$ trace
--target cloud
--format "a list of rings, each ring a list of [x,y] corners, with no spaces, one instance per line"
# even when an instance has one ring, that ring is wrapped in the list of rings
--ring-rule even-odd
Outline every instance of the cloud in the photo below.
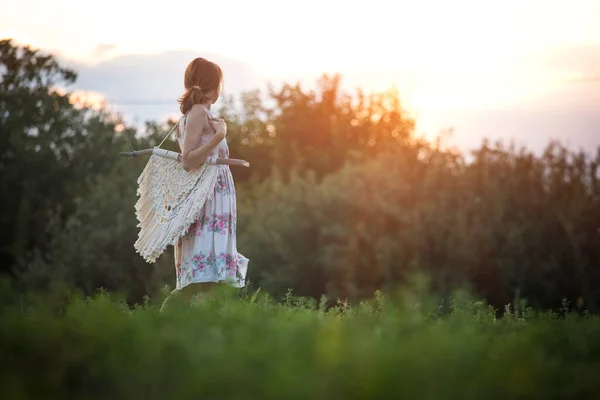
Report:
[[[495,140],[500,139],[507,143],[512,140],[518,145],[523,145],[536,152],[542,151],[548,144],[550,140],[557,140],[575,150],[583,149],[594,154],[600,145],[600,51],[600,44],[574,45],[556,47],[542,52],[532,53],[510,66],[510,75],[517,77],[521,73],[523,78],[516,78],[513,82],[507,79],[506,85],[524,93],[518,101],[509,101],[502,103],[493,103],[422,111],[423,123],[420,127],[420,131],[425,131],[429,137],[434,136],[444,128],[454,128],[454,134],[450,141],[463,149],[478,147],[484,138]]]
[[[430,120],[429,126],[444,127],[452,127],[455,131],[451,142],[464,149],[478,147],[485,136],[493,141],[501,139],[506,143],[513,140],[518,147],[522,145],[533,151],[541,152],[551,140],[557,140],[574,150],[582,149],[595,154],[596,149],[600,144],[600,111],[597,106],[600,102],[600,82],[586,82],[578,84],[567,84],[554,90],[530,99],[525,103],[484,108],[476,110],[469,109],[440,112],[427,116]]]
[[[93,50],[90,56],[90,58],[94,60],[103,59],[107,58],[111,53],[117,49],[117,46],[113,44],[98,44]]]
[[[529,71],[554,71],[559,77],[564,72],[572,73],[572,79],[558,82],[544,91],[528,97],[519,102],[478,105],[425,110],[419,111],[428,125],[419,127],[419,131],[426,130],[429,136],[434,136],[441,128],[452,127],[456,131],[451,141],[463,149],[478,147],[484,138],[510,140],[536,151],[542,150],[551,139],[558,139],[576,148],[594,149],[600,145],[600,113],[597,106],[600,101],[600,46],[600,45],[563,47],[529,60]],[[107,100],[130,121],[160,120],[178,113],[177,99],[183,91],[183,73],[188,63],[199,54],[187,51],[175,51],[156,54],[136,55],[121,55],[92,64],[64,60],[65,64],[78,71],[79,77],[75,88],[104,94]],[[242,91],[263,88],[269,80],[277,87],[285,82],[290,83],[301,82],[304,88],[315,87],[317,74],[290,76],[262,76],[248,64],[240,60],[216,54],[201,54],[219,64],[225,72],[225,93],[237,95]],[[392,86],[394,75],[391,70],[388,75],[381,73],[357,73],[345,75],[342,83],[345,89],[351,92],[357,87],[384,89]],[[94,51],[98,55],[115,50],[111,45],[101,45]],[[462,91],[457,84],[457,98],[470,92],[467,87]],[[526,83],[516,82],[516,86]]]
[[[589,79],[600,79],[600,44],[589,44],[587,45],[577,45],[563,46],[555,48],[540,59],[543,67],[562,71],[573,72],[582,77]]]
[[[228,94],[236,94],[244,90],[255,89],[264,83],[262,78],[247,64],[239,60],[216,54],[202,54],[186,51],[174,51],[155,54],[121,55],[92,64],[84,63],[66,59],[61,61],[67,66],[78,72],[78,77],[74,89],[103,93],[108,103],[111,104],[126,116],[138,119],[159,119],[178,111],[177,99],[183,92],[183,75],[188,63],[196,57],[203,56],[219,64],[224,72],[225,85],[224,92]],[[99,54],[114,50],[112,45],[101,45],[96,48],[95,53]]]

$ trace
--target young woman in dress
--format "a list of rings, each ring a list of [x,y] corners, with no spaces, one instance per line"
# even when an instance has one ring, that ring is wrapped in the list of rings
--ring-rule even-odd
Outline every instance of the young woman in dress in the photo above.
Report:
[[[179,100],[180,107],[183,117],[179,125],[176,138],[181,150],[181,161],[185,170],[190,171],[199,167],[204,163],[214,165],[218,168],[218,178],[211,198],[207,200],[196,222],[192,224],[188,232],[175,247],[176,289],[166,298],[163,308],[174,294],[181,294],[187,302],[195,295],[219,283],[227,282],[237,288],[245,286],[246,274],[249,260],[237,251],[236,240],[236,229],[237,217],[235,188],[230,166],[249,166],[245,161],[229,159],[229,151],[226,139],[227,129],[225,121],[211,117],[210,109],[220,95],[223,79],[222,71],[218,65],[203,58],[196,58],[186,68],[184,79],[185,92]]]

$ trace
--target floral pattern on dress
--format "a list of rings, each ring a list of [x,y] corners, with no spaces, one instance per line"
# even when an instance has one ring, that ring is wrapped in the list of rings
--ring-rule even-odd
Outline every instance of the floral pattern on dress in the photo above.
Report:
[[[229,153],[228,148],[220,148],[217,150],[217,154],[219,158],[229,158]]]
[[[214,253],[208,254],[201,252],[194,254],[190,261],[184,261],[184,267],[176,269],[178,279],[190,279],[192,280],[203,275],[210,274],[217,276],[231,278],[241,278],[238,269],[239,256],[226,253],[220,253],[216,256]]]
[[[235,231],[236,223],[235,218],[230,212],[225,212],[227,213],[210,216],[203,215],[195,224],[194,229],[195,235],[198,236],[202,235],[202,231],[217,233],[221,235],[227,235],[225,234],[235,235]]]
[[[219,174],[217,177],[217,179],[215,187],[215,193],[218,193],[224,195],[230,195],[231,191],[227,181],[223,175]]]

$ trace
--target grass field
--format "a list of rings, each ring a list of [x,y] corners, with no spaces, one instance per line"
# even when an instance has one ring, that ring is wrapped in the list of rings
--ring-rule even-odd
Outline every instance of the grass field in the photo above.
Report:
[[[368,302],[353,306],[341,304],[324,310],[316,303],[288,295],[280,301],[250,290],[242,293],[223,290],[207,301],[186,306],[175,303],[166,313],[159,313],[160,302],[128,307],[111,295],[102,292],[93,298],[83,299],[73,296],[17,297],[4,291],[0,326],[3,399],[363,399],[386,398],[428,399],[538,399],[595,398],[600,395],[600,318],[566,310],[561,313],[537,313],[527,309],[514,311],[508,308],[501,319],[489,307],[460,294],[445,305],[434,298],[407,291],[385,298],[380,295]]]

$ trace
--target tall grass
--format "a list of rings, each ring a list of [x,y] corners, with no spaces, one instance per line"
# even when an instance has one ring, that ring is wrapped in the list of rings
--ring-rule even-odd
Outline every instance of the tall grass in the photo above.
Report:
[[[404,290],[392,295],[378,295],[355,306],[339,302],[335,307],[325,308],[321,302],[294,297],[291,292],[279,302],[258,291],[234,292],[224,287],[209,298],[186,305],[174,302],[166,313],[159,313],[160,302],[148,301],[132,308],[112,295],[101,293],[89,298],[59,295],[13,297],[3,291],[0,332],[2,359],[1,390],[5,399],[291,399],[350,399],[395,398],[425,399],[590,398],[600,393],[600,317],[570,312],[566,304],[561,313],[540,313],[519,305],[514,309],[508,305],[502,318],[497,318],[493,308],[457,292],[446,306],[420,290]]]

